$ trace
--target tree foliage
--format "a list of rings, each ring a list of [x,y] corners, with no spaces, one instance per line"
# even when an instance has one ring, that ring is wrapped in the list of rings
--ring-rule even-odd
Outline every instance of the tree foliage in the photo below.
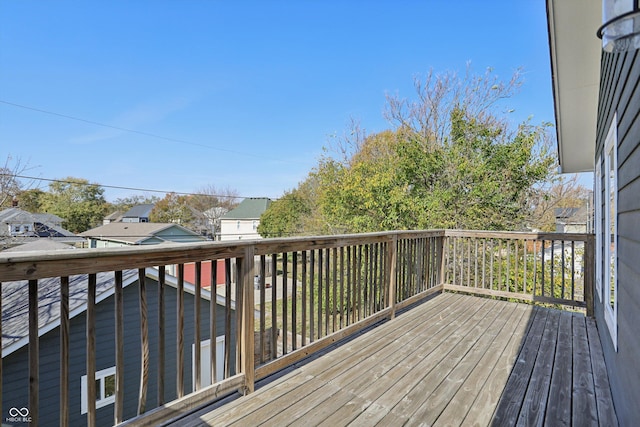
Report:
[[[194,220],[194,215],[187,202],[189,197],[185,195],[178,195],[175,193],[168,193],[164,198],[156,202],[155,205],[150,214],[150,222],[167,223],[175,223],[187,226]]]
[[[106,202],[104,196],[104,190],[100,185],[90,183],[84,179],[68,177],[62,180],[54,181],[49,184],[49,191],[40,196],[41,201],[40,210],[57,215],[64,219],[63,227],[71,232],[78,233],[85,231],[100,224],[106,212]]]
[[[510,125],[507,113],[501,113],[502,102],[516,92],[522,82],[517,71],[509,81],[501,81],[490,69],[480,75],[474,75],[469,68],[463,78],[451,73],[436,75],[430,72],[425,79],[414,80],[415,96],[410,100],[387,96],[386,116],[392,125],[392,129],[367,136],[355,121],[348,136],[339,140],[336,156],[324,155],[305,182],[272,205],[262,218],[259,230],[264,237],[297,234],[362,232],[400,229],[456,228],[502,230],[518,230],[526,227],[531,218],[531,199],[551,175],[555,163],[546,124],[533,125],[529,120],[514,126]],[[313,217],[315,221],[304,221],[308,217]],[[301,190],[312,187],[314,192]]]

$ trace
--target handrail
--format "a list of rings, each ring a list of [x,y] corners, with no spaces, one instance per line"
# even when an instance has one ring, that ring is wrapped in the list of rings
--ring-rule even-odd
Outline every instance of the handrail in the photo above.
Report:
[[[140,422],[145,411],[155,418],[175,416],[176,407],[198,404],[236,390],[246,394],[253,391],[255,382],[376,322],[394,318],[398,310],[440,291],[451,291],[582,308],[593,313],[593,235],[575,234],[454,230],[402,231],[225,242],[174,243],[150,246],[0,254],[0,288],[17,281],[28,281],[31,292],[29,315],[32,319],[30,341],[32,373],[37,379],[38,373],[38,288],[51,286],[51,282],[76,285],[71,292],[74,299],[97,283],[99,297],[94,303],[92,291],[87,302],[87,351],[86,376],[90,379],[104,366],[97,366],[91,355],[101,355],[101,337],[90,333],[96,328],[97,306],[109,288],[114,289],[116,386],[112,419],[115,423],[123,422],[125,396],[123,372],[125,361],[122,343],[129,334],[139,335],[140,390],[135,400],[139,415],[128,422]],[[61,426],[75,423],[66,407],[74,393],[66,394],[74,366],[69,365],[70,342],[70,320],[79,309],[60,305],[60,348]],[[124,323],[124,295],[129,284],[146,282],[134,295],[141,327]],[[100,410],[95,404],[105,390],[98,377],[88,385],[88,424],[93,425]],[[37,403],[38,384],[32,382],[30,414],[44,416]],[[201,361],[208,358],[211,386],[201,384]],[[184,365],[193,363],[194,379],[183,376]],[[60,290],[63,304],[70,289],[65,285]],[[209,351],[201,350],[198,344],[209,338]],[[223,337],[224,353],[218,351],[217,337]],[[200,288],[204,282],[212,284],[213,293]],[[217,369],[216,357],[223,360],[223,369]],[[164,339],[175,333],[175,345]],[[166,314],[175,308],[175,322]],[[185,265],[194,273],[188,280]],[[160,355],[149,351],[151,347],[160,349]],[[193,314],[185,314],[188,306],[193,308]],[[158,344],[149,342],[156,335]],[[173,396],[167,403],[164,394]],[[154,365],[157,374],[148,371]],[[190,385],[196,391],[184,390]]]

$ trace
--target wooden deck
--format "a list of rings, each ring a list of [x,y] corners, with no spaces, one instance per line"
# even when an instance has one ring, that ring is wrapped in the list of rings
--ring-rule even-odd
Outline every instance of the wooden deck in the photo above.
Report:
[[[260,381],[254,393],[197,412],[168,425],[188,426],[323,425],[329,426],[464,425],[542,425],[613,426],[617,424],[595,322],[581,314],[471,296],[444,293],[400,314],[394,320],[385,322],[300,364],[273,378]]]

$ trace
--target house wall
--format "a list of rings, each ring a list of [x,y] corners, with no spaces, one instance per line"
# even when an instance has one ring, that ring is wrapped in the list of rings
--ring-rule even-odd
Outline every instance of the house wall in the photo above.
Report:
[[[621,53],[603,53],[596,153],[604,160],[603,147],[615,113],[617,115],[617,187],[618,191],[617,212],[618,239],[617,250],[617,305],[617,351],[604,319],[604,295],[595,296],[597,325],[604,352],[617,414],[622,425],[634,425],[640,418],[640,372],[638,358],[640,354],[640,335],[636,326],[640,323],[640,117],[640,54],[636,51]],[[605,200],[605,188],[601,200]],[[603,246],[609,239],[603,238]],[[604,285],[603,293],[608,291]],[[601,264],[607,261],[600,259]]]
[[[138,298],[139,288],[136,283],[124,288],[124,348],[125,354],[124,379],[124,418],[130,418],[136,415],[138,401],[140,358],[140,319]],[[40,406],[40,425],[59,425],[60,372],[59,327],[40,337]],[[71,319],[69,379],[69,425],[86,425],[86,414],[81,414],[81,377],[86,374],[86,350],[85,333],[86,317],[84,313]],[[8,417],[8,410],[13,407],[21,408],[28,407],[28,348],[26,346],[3,359],[2,422]],[[115,366],[114,297],[110,296],[98,304],[96,310],[96,371]],[[166,285],[165,290],[165,403],[176,398],[176,289]],[[158,302],[157,282],[147,279],[148,322],[150,347],[150,370],[146,409],[149,410],[157,406]],[[192,391],[192,346],[194,334],[193,319],[194,296],[185,292],[184,368],[184,393]],[[97,426],[113,426],[114,403],[97,410]],[[209,300],[201,300],[201,340],[208,339]],[[224,307],[217,306],[217,336],[224,334]],[[234,345],[231,345],[231,361],[235,360]],[[235,320],[232,320],[232,336],[235,336]],[[236,367],[232,366],[232,375]]]
[[[256,239],[261,238],[257,230],[259,224],[259,220],[243,219],[223,219],[221,222],[220,240],[224,241],[246,239]]]

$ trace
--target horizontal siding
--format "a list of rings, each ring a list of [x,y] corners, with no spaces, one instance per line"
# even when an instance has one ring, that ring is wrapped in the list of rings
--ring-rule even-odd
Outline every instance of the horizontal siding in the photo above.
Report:
[[[140,376],[140,316],[138,299],[139,289],[135,284],[124,288],[124,320],[125,378],[124,417],[136,416]],[[41,425],[59,425],[60,378],[59,327],[40,337],[40,408]],[[81,415],[80,398],[81,376],[86,374],[86,348],[85,337],[86,317],[83,313],[71,319],[70,338],[69,388],[69,425],[86,425],[86,415]],[[3,359],[3,408],[28,407],[28,352],[26,346]],[[115,340],[114,299],[112,295],[98,304],[96,310],[96,371],[115,365]],[[176,360],[176,289],[169,286],[165,288],[165,343],[166,347],[165,366],[165,402],[177,397],[175,380]],[[158,286],[156,282],[147,281],[148,322],[150,341],[150,371],[147,398],[147,410],[157,406],[157,376]],[[194,337],[194,321],[193,314],[194,296],[185,293],[185,374],[185,391],[189,392],[192,388],[191,347]],[[209,339],[209,301],[201,300],[201,340]],[[97,410],[97,424],[105,426],[113,425],[113,404]],[[217,312],[217,330],[219,335],[224,333],[224,308],[219,306]],[[232,322],[232,337],[235,332],[235,318]],[[235,350],[231,358],[235,361]]]
[[[637,361],[640,356],[640,335],[636,332],[640,319],[640,118],[640,56],[638,51],[622,53],[604,53],[602,59],[602,74],[597,136],[597,153],[602,154],[606,136],[614,115],[617,113],[618,209],[617,223],[618,229],[618,320],[618,350],[613,347],[603,316],[604,308],[600,300],[596,299],[596,317],[617,412],[621,425],[631,425],[640,418],[640,377]]]

